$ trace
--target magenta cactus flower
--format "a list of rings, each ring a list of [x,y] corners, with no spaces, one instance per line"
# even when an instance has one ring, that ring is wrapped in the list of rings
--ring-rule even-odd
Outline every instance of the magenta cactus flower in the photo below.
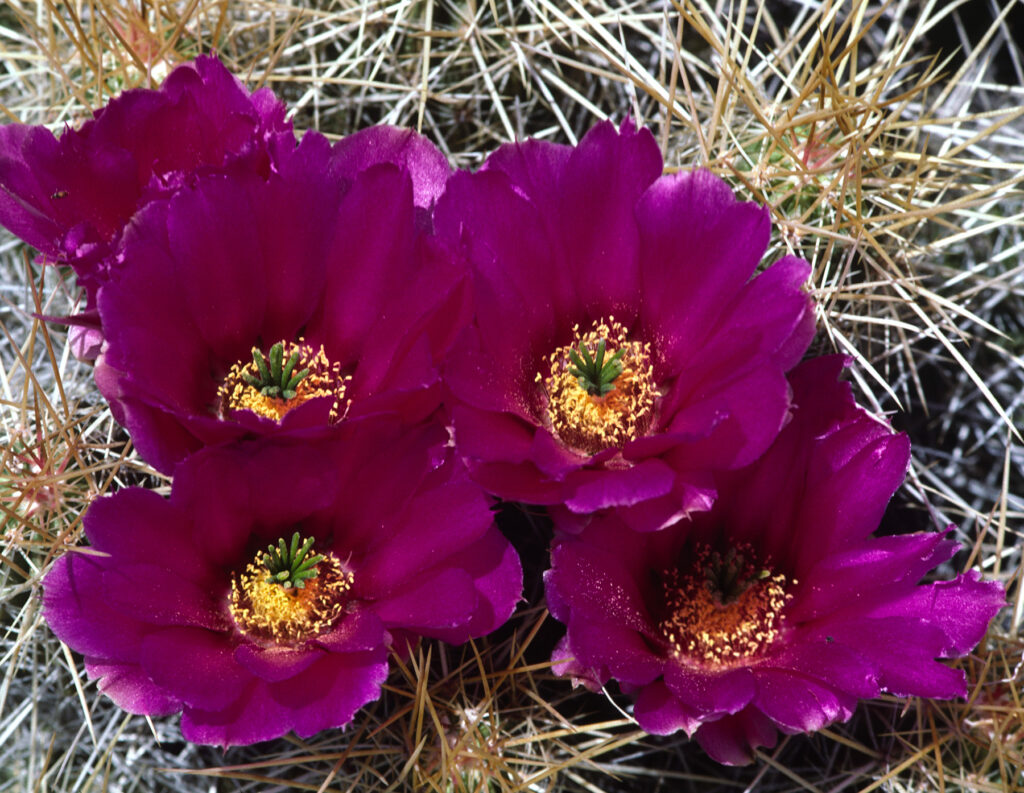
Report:
[[[59,139],[44,127],[15,124],[0,126],[0,223],[38,250],[47,262],[70,265],[89,297],[89,309],[71,319],[77,329],[75,352],[85,359],[95,358],[103,338],[94,301],[96,291],[123,263],[118,254],[118,243],[131,218],[147,203],[166,197],[193,181],[198,172],[234,168],[266,176],[279,156],[286,156],[294,147],[294,136],[283,106],[267,88],[251,93],[213,56],[202,56],[173,70],[158,90],[130,89],[108,103],[78,129],[66,129]]]
[[[844,361],[836,356],[809,360],[793,371],[794,416],[764,457],[745,469],[720,474],[719,496],[711,510],[655,533],[636,534],[615,514],[597,517],[577,535],[563,535],[554,546],[546,583],[551,614],[567,625],[567,635],[556,653],[557,670],[593,688],[613,679],[635,696],[634,716],[641,727],[655,735],[685,730],[719,763],[749,763],[756,747],[774,745],[778,732],[807,733],[850,718],[858,701],[885,693],[943,698],[966,695],[965,674],[936,660],[966,655],[980,640],[1005,599],[1003,588],[972,571],[950,580],[921,585],[921,578],[960,548],[942,532],[873,537],[887,502],[906,474],[909,443],[856,405],[847,385],[836,382]]]
[[[169,500],[137,487],[94,502],[83,519],[91,549],[63,555],[44,579],[43,614],[57,636],[85,657],[86,671],[117,704],[132,713],[166,715],[182,711],[181,730],[189,741],[227,746],[272,739],[293,730],[303,737],[350,722],[358,708],[378,697],[387,673],[387,646],[403,652],[422,636],[457,643],[486,634],[507,620],[521,595],[522,575],[517,554],[497,529],[486,498],[447,451],[447,432],[433,424],[406,431],[384,418],[350,421],[329,439],[302,442],[292,438],[262,439],[201,451],[179,467]]]
[[[429,238],[429,205],[442,190],[450,169],[441,152],[416,133],[380,127],[362,131],[331,147],[323,136],[309,131],[296,150],[265,178],[244,172],[205,174],[167,200],[151,204],[137,214],[122,241],[123,272],[100,288],[98,304],[108,343],[96,366],[96,381],[145,460],[166,473],[195,449],[247,435],[324,429],[349,416],[390,410],[415,423],[440,405],[439,361],[469,316],[464,270],[438,254]]]
[[[434,214],[437,232],[455,257],[465,257],[472,271],[475,321],[454,347],[445,370],[457,447],[479,482],[501,498],[565,507],[580,515],[615,506],[623,520],[638,530],[656,530],[691,512],[708,508],[715,497],[711,471],[744,466],[760,456],[781,429],[790,405],[785,373],[799,361],[813,334],[813,310],[802,287],[810,272],[806,262],[787,256],[755,276],[770,236],[768,209],[737,201],[725,182],[706,171],[662,175],[663,162],[652,134],[627,122],[617,131],[609,122],[596,125],[575,148],[533,140],[498,148],[478,173],[454,175]]]

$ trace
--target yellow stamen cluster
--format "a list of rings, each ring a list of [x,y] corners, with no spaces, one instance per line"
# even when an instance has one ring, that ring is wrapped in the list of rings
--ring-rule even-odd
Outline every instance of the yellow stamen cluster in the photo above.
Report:
[[[731,557],[729,565],[723,565],[721,556],[706,546],[698,546],[694,553],[692,566],[684,572],[674,569],[664,575],[665,616],[659,626],[676,659],[693,666],[717,668],[726,667],[757,655],[771,644],[780,633],[783,609],[793,596],[785,590],[797,582],[751,562],[753,550],[744,543],[736,548],[739,553]]]
[[[306,580],[304,587],[286,587],[268,579],[269,572],[261,561],[262,551],[242,574],[233,578],[229,606],[234,621],[242,632],[256,639],[281,644],[302,641],[328,631],[345,611],[346,597],[354,581],[353,573],[345,570],[334,556],[327,554],[317,565],[317,576]]]
[[[217,393],[218,414],[222,419],[233,410],[248,410],[261,416],[280,422],[289,411],[312,399],[320,397],[334,397],[330,412],[330,419],[332,423],[341,419],[347,406],[345,398],[347,385],[351,377],[342,375],[340,364],[330,362],[322,345],[316,350],[301,339],[297,342],[283,342],[283,357],[287,360],[295,352],[299,352],[299,359],[294,371],[309,369],[308,373],[295,388],[295,396],[289,399],[262,394],[260,389],[247,382],[247,377],[258,378],[259,370],[252,360],[237,362],[232,366]]]
[[[549,374],[537,373],[536,380],[547,394],[546,417],[551,429],[565,446],[584,454],[595,454],[608,448],[621,448],[626,442],[645,435],[653,418],[657,393],[654,383],[651,347],[650,342],[628,341],[625,327],[611,317],[594,323],[591,330],[581,334],[579,325],[573,326],[574,340],[570,345],[557,348],[549,357]],[[606,344],[605,354],[606,360],[618,350],[625,350],[620,359],[622,371],[613,382],[614,388],[604,396],[591,395],[571,370],[574,366],[569,353],[586,347],[592,357],[597,357],[599,344],[603,339]]]

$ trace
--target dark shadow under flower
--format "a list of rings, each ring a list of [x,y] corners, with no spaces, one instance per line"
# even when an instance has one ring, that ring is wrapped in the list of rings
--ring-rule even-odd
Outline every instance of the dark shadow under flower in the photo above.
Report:
[[[203,56],[174,70],[157,90],[135,89],[123,92],[77,129],[66,129],[59,139],[44,127],[15,124],[0,126],[0,223],[41,252],[47,262],[70,265],[89,297],[89,309],[71,319],[76,325],[75,354],[90,360],[97,355],[103,338],[94,301],[97,289],[123,265],[117,251],[122,234],[133,216],[149,202],[167,197],[194,179],[197,173],[235,168],[266,177],[278,159],[294,149],[294,136],[283,106],[267,88],[251,93],[213,56]]]
[[[466,258],[472,270],[475,322],[459,339],[445,368],[457,447],[479,482],[500,497],[539,504],[564,505],[579,515],[614,506],[635,529],[654,530],[713,502],[711,471],[748,465],[767,448],[782,426],[790,403],[785,372],[799,361],[814,332],[810,298],[801,288],[810,271],[807,263],[789,256],[754,276],[770,237],[768,210],[737,201],[727,184],[706,171],[662,176],[663,163],[653,135],[626,122],[617,132],[609,122],[596,125],[574,149],[534,140],[499,148],[477,174],[456,174],[434,213],[437,232],[454,256]]]
[[[754,747],[774,745],[778,729],[788,733],[809,732],[851,717],[857,701],[883,693],[948,698],[966,695],[965,675],[935,660],[965,655],[981,640],[992,617],[1006,601],[1002,587],[972,571],[950,580],[922,585],[920,579],[960,547],[942,532],[873,537],[887,503],[907,472],[909,442],[856,406],[848,386],[837,382],[844,360],[835,356],[810,360],[793,371],[794,417],[764,456],[748,468],[719,475],[719,496],[711,510],[655,533],[636,535],[616,515],[597,517],[577,536],[563,535],[552,550],[552,569],[545,575],[550,612],[569,627],[556,655],[557,669],[594,689],[613,678],[636,697],[634,715],[641,727],[659,735],[685,729],[718,761],[730,764],[750,762]]]
[[[358,707],[378,697],[387,673],[387,645],[402,651],[423,636],[458,643],[490,632],[508,619],[521,595],[522,575],[517,554],[495,526],[485,496],[452,459],[444,430],[432,424],[411,431],[379,417],[350,421],[333,438],[310,443],[287,439],[260,439],[198,452],[178,469],[169,501],[143,489],[128,489],[94,503],[83,519],[93,553],[67,552],[44,579],[44,616],[59,638],[84,655],[87,672],[112,699],[129,712],[160,715],[183,711],[182,732],[187,740],[226,746],[272,739],[293,730],[302,736],[349,723]]]
[[[438,362],[469,315],[464,270],[441,256],[428,237],[430,204],[443,188],[450,169],[441,152],[413,132],[375,126],[332,145],[314,131],[266,178],[243,172],[204,175],[166,201],[151,204],[134,218],[123,242],[124,271],[101,288],[98,303],[108,343],[95,371],[98,385],[145,459],[160,471],[171,472],[177,462],[196,449],[245,435],[323,429],[348,416],[391,410],[414,422],[433,412],[440,402]]]

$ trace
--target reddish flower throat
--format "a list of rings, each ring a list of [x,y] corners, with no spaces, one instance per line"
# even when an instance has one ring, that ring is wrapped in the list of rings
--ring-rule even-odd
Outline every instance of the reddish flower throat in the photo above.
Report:
[[[756,563],[753,550],[748,544],[739,544],[723,555],[705,545],[696,546],[690,566],[666,571],[663,578],[664,616],[659,626],[673,656],[687,664],[704,668],[719,668],[757,656],[768,648],[778,635],[783,621],[784,608],[792,597],[786,589],[797,582]]]

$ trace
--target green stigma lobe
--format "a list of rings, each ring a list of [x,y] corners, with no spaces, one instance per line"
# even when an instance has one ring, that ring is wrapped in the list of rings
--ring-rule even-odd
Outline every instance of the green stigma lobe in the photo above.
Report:
[[[577,378],[580,386],[592,396],[604,397],[614,389],[614,381],[624,370],[621,360],[625,350],[619,349],[606,359],[606,339],[601,339],[597,345],[596,354],[592,356],[586,343],[581,343],[578,350],[570,349],[568,354],[572,365],[568,371]]]
[[[284,346],[280,341],[271,347],[266,359],[257,347],[252,348],[253,362],[258,372],[258,377],[247,372],[242,372],[242,377],[247,384],[259,390],[262,395],[290,400],[296,396],[296,387],[310,372],[308,367],[293,375],[293,371],[301,356],[297,350],[293,352],[287,361],[283,361]]]
[[[263,554],[262,562],[269,575],[266,579],[268,583],[277,583],[286,588],[304,588],[306,580],[316,577],[318,573],[316,565],[326,557],[319,554],[308,556],[315,541],[311,537],[301,541],[299,533],[294,532],[290,544],[286,544],[284,538],[279,539],[277,546],[271,545],[267,547],[267,552]]]

